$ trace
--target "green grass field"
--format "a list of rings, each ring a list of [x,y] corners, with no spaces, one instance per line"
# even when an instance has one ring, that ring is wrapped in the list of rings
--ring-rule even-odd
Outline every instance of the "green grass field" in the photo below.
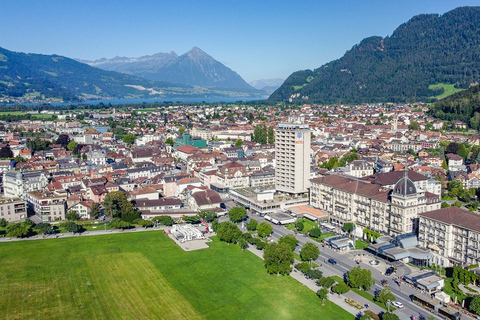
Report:
[[[315,319],[353,319],[354,317],[332,303],[327,303],[323,308],[316,294],[290,277],[268,275],[263,266],[262,260],[248,251],[242,252],[240,247],[217,241],[210,242],[210,249],[189,252],[185,252],[159,231],[116,234],[100,236],[0,243],[0,260],[2,264],[0,275],[0,313],[3,319]]]
[[[440,99],[444,98],[455,93],[464,90],[455,88],[453,84],[438,83],[440,84],[430,85],[429,84],[429,89],[443,88],[445,90],[444,91],[441,95],[435,96],[435,98]]]

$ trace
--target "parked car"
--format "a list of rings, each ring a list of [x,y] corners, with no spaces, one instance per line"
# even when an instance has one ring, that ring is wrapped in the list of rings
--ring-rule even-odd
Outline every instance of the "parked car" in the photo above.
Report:
[[[389,276],[395,272],[395,268],[393,266],[388,268],[387,267],[385,274],[385,276]]]
[[[335,265],[337,264],[336,260],[332,259],[334,258],[329,258],[328,261],[330,264]]]
[[[402,303],[397,301],[395,301],[391,302],[392,305],[397,308],[400,309],[404,307]]]

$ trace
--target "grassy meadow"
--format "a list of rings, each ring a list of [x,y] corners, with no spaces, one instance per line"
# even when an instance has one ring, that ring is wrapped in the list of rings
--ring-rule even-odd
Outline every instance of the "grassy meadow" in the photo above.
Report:
[[[101,236],[66,238],[0,243],[0,260],[2,264],[0,275],[0,313],[3,319],[315,319],[354,319],[346,311],[329,302],[323,308],[316,294],[290,277],[272,276],[267,274],[260,259],[248,251],[242,252],[238,246],[230,245],[216,240],[210,243],[210,248],[186,253],[170,239],[157,231],[145,232],[106,235]]]

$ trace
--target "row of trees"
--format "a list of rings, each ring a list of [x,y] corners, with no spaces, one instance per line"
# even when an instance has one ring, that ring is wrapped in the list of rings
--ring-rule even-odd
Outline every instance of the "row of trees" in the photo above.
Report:
[[[275,141],[274,130],[273,126],[269,126],[267,129],[267,126],[263,124],[259,124],[255,126],[254,132],[252,136],[252,141],[262,144],[273,144]]]

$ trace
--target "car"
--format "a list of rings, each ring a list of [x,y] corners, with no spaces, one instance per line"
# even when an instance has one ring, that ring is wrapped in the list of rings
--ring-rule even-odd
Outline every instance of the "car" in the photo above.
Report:
[[[227,209],[226,205],[224,204],[226,203],[220,203],[220,208],[225,209]]]
[[[395,268],[393,266],[388,268],[387,267],[385,274],[385,276],[389,276],[395,272]]]
[[[389,285],[388,281],[386,280],[382,280],[381,283],[384,287],[388,287]]]
[[[391,302],[392,305],[397,308],[400,309],[404,307],[402,303],[397,301],[395,301]]]
[[[334,258],[329,258],[328,261],[330,264],[335,265],[337,264],[336,260],[332,259]]]

